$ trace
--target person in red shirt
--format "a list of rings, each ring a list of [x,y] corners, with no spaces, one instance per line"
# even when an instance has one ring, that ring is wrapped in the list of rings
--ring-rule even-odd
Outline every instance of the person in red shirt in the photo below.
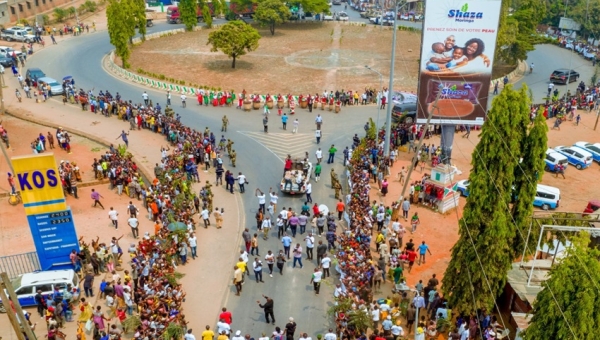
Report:
[[[316,202],[313,206],[313,211],[314,217],[316,217],[320,215],[320,211],[317,203]]]
[[[340,198],[336,206],[336,210],[338,213],[338,220],[341,221],[342,219],[343,214],[345,209],[345,205],[341,199]]]
[[[232,313],[228,311],[227,310],[224,306],[222,309],[222,313],[220,313],[219,318],[224,320],[224,322],[230,325],[232,322]]]
[[[414,264],[415,259],[417,258],[417,254],[414,250],[410,249],[411,250],[407,250],[408,259],[409,263],[408,272],[410,273],[412,268]]]

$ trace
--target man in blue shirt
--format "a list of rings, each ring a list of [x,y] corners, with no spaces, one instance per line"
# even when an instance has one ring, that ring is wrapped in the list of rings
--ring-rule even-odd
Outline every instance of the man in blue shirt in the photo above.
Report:
[[[428,245],[426,245],[425,241],[422,241],[422,244],[418,246],[419,250],[419,256],[418,265],[422,264],[421,263],[425,264],[425,257],[427,252],[429,252],[430,255],[432,255],[431,251],[429,249]]]
[[[284,252],[288,259],[290,259],[290,249],[292,240],[291,237],[288,236],[287,233],[284,233],[284,235],[281,240],[284,248]]]
[[[288,117],[285,112],[284,114],[283,112],[283,114],[281,118],[283,127],[283,130],[286,130],[287,126]]]

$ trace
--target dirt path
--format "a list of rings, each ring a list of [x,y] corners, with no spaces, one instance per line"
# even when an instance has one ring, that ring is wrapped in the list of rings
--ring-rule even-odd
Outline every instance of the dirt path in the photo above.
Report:
[[[333,58],[332,63],[334,66],[338,66],[339,58],[339,54],[340,42],[343,33],[341,25],[335,25],[333,29],[331,50],[332,50],[330,58]],[[332,89],[336,87],[337,72],[337,68],[333,68],[326,72],[325,81],[324,85],[325,89]]]

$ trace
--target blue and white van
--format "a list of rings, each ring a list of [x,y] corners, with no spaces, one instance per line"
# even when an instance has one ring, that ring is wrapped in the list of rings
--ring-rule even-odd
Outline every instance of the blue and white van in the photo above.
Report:
[[[545,170],[548,171],[555,172],[557,169],[558,164],[562,164],[565,170],[568,166],[568,162],[567,157],[560,153],[552,149],[547,149],[546,151],[545,162],[546,163]]]
[[[592,154],[592,156],[593,160],[599,163],[600,163],[600,143],[577,142],[573,146],[576,147],[583,149],[588,152]]]
[[[578,147],[558,146],[553,148],[560,153],[567,157],[569,163],[575,166],[579,170],[585,169],[591,165],[593,160],[592,154],[585,150]]]
[[[541,184],[537,184],[537,188],[533,204],[535,207],[539,207],[544,210],[555,209],[559,207],[560,197],[560,189],[553,187]]]

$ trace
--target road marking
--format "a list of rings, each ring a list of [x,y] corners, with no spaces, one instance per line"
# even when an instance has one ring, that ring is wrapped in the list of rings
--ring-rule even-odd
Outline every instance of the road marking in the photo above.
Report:
[[[269,133],[246,131],[237,131],[240,133],[254,140],[270,151],[280,159],[284,160],[288,155],[292,155],[293,158],[305,156],[305,152],[310,152],[315,146],[315,140],[313,134],[301,133],[292,134],[291,132],[287,133]]]

